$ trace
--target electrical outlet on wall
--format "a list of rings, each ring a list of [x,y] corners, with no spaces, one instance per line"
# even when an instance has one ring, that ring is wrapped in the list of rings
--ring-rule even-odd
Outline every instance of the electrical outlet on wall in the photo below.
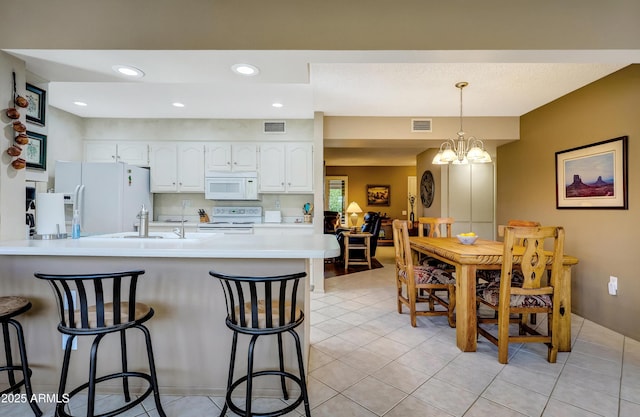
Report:
[[[618,287],[618,278],[614,276],[610,276],[610,279],[608,285],[608,293],[611,295],[617,295]]]

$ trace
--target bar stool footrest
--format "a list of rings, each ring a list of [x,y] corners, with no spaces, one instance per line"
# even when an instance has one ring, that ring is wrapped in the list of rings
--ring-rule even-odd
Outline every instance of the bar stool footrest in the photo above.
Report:
[[[4,390],[0,392],[0,396],[11,392],[18,391],[21,387],[25,385],[26,380],[25,380],[24,375],[21,380],[15,382],[15,384],[10,386]],[[15,366],[6,366],[0,367],[0,372],[19,371],[22,375],[23,371],[22,366],[18,365],[19,366],[13,365]],[[29,377],[31,377],[32,373],[31,369],[28,370]]]
[[[153,391],[153,387],[151,375],[140,372],[119,372],[96,378],[95,383],[96,385],[102,382],[115,379],[134,378],[141,378],[149,382],[149,386],[144,393],[128,402],[127,404],[117,409],[100,414],[96,414],[95,417],[110,417],[118,415],[141,404]],[[72,397],[88,388],[89,383],[87,382],[70,391],[68,399],[70,401]],[[64,406],[67,404],[59,403],[56,408],[56,416],[65,417],[79,417],[68,414],[64,411]]]
[[[303,401],[302,386],[302,382],[300,378],[292,373],[273,370],[257,371],[253,373],[253,378],[260,376],[283,376],[295,382],[300,388],[301,392],[294,402],[281,409],[263,413],[256,413],[252,412],[251,416],[258,417],[277,417],[289,413],[299,406]],[[246,415],[246,410],[240,408],[231,401],[233,391],[241,384],[247,381],[248,376],[243,376],[232,383],[226,395],[226,404],[230,410],[239,415]]]

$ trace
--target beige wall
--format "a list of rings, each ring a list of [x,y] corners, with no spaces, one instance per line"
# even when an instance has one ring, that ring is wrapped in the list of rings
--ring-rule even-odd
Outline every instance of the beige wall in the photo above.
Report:
[[[640,65],[633,65],[582,88],[521,117],[521,140],[498,148],[497,179],[497,223],[503,224],[510,218],[536,219],[546,225],[563,225],[566,230],[566,252],[579,258],[580,264],[574,269],[572,289],[573,298],[572,311],[580,315],[640,341],[640,327],[636,324],[640,313],[640,283],[636,258],[639,245],[637,238],[640,234],[640,196],[637,185],[640,180],[640,125],[637,120],[640,107]],[[555,196],[555,152],[625,135],[629,136],[629,210],[557,210]],[[619,278],[619,291],[616,297],[607,294],[607,283],[611,274]]]
[[[47,109],[48,138],[47,157],[47,177],[42,181],[48,181],[47,187],[51,188],[54,187],[55,161],[59,160],[70,161],[82,161],[84,152],[84,133],[85,119],[51,106],[50,105]]]
[[[349,202],[356,201],[364,211],[373,211],[387,214],[390,218],[395,218],[408,219],[408,215],[402,215],[402,210],[407,210],[408,198],[408,192],[407,188],[408,184],[407,177],[416,175],[415,167],[389,167],[385,166],[367,167],[344,167],[326,166],[326,176],[349,176],[349,181],[348,186]],[[390,206],[367,206],[366,185],[390,185]],[[362,214],[359,218],[359,223],[362,223]]]
[[[640,12],[640,2],[629,0],[604,0],[525,1],[501,0],[467,1],[404,0],[400,2],[385,0],[328,0],[320,1],[280,0],[245,0],[241,2],[226,0],[127,0],[93,1],[57,0],[57,1],[19,1],[19,7],[4,7],[0,19],[0,47],[82,49],[226,49],[249,50],[255,49],[328,50],[455,50],[622,49],[637,48],[640,41],[640,26],[636,22]],[[15,29],[28,16],[30,30]]]
[[[12,127],[12,120],[7,117],[5,110],[9,107],[14,107],[13,100],[13,81],[12,72],[16,71],[16,84],[19,88],[18,92],[24,95],[24,87],[19,87],[25,85],[25,63],[0,51],[0,100],[1,104],[0,123],[2,127],[2,140],[0,144],[0,240],[13,239],[22,239],[26,236],[25,225],[25,175],[26,169],[16,170],[11,166],[11,162],[15,159],[6,153],[6,149],[14,143],[15,132]],[[26,114],[24,110],[19,108],[21,114],[20,121],[26,125]],[[28,124],[29,130],[32,125]]]

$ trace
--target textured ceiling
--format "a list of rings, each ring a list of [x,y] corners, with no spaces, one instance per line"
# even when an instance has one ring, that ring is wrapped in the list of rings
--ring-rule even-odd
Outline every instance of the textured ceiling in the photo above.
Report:
[[[323,112],[327,116],[411,116],[438,117],[459,115],[459,91],[453,86],[459,81],[470,82],[464,90],[464,116],[519,116],[634,62],[640,62],[639,52],[604,51],[515,51],[264,51],[93,51],[71,50],[6,50],[25,61],[33,77],[48,81],[49,104],[82,117],[135,118],[218,118],[285,119],[312,118],[315,112]],[[127,80],[113,73],[112,66],[118,64],[131,65],[143,70],[146,76],[138,80]],[[406,165],[414,148],[408,146],[404,153],[399,149],[387,152],[389,165]],[[253,64],[261,70],[257,76],[243,77],[233,73],[229,67],[240,62]],[[366,160],[355,161],[366,149],[349,149],[352,165],[366,164]],[[184,109],[170,106],[175,100],[184,103]],[[85,108],[72,103],[79,100],[89,104]],[[283,108],[272,108],[272,102],[282,102]],[[344,152],[335,151],[336,157]]]

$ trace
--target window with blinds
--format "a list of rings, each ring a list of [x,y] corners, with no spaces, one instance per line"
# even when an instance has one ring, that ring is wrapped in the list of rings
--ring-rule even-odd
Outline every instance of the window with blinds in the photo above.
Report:
[[[339,176],[332,177],[328,176],[325,180],[325,210],[340,212],[341,218],[341,222],[343,225],[346,221],[346,209],[348,198],[348,177],[344,176]]]

